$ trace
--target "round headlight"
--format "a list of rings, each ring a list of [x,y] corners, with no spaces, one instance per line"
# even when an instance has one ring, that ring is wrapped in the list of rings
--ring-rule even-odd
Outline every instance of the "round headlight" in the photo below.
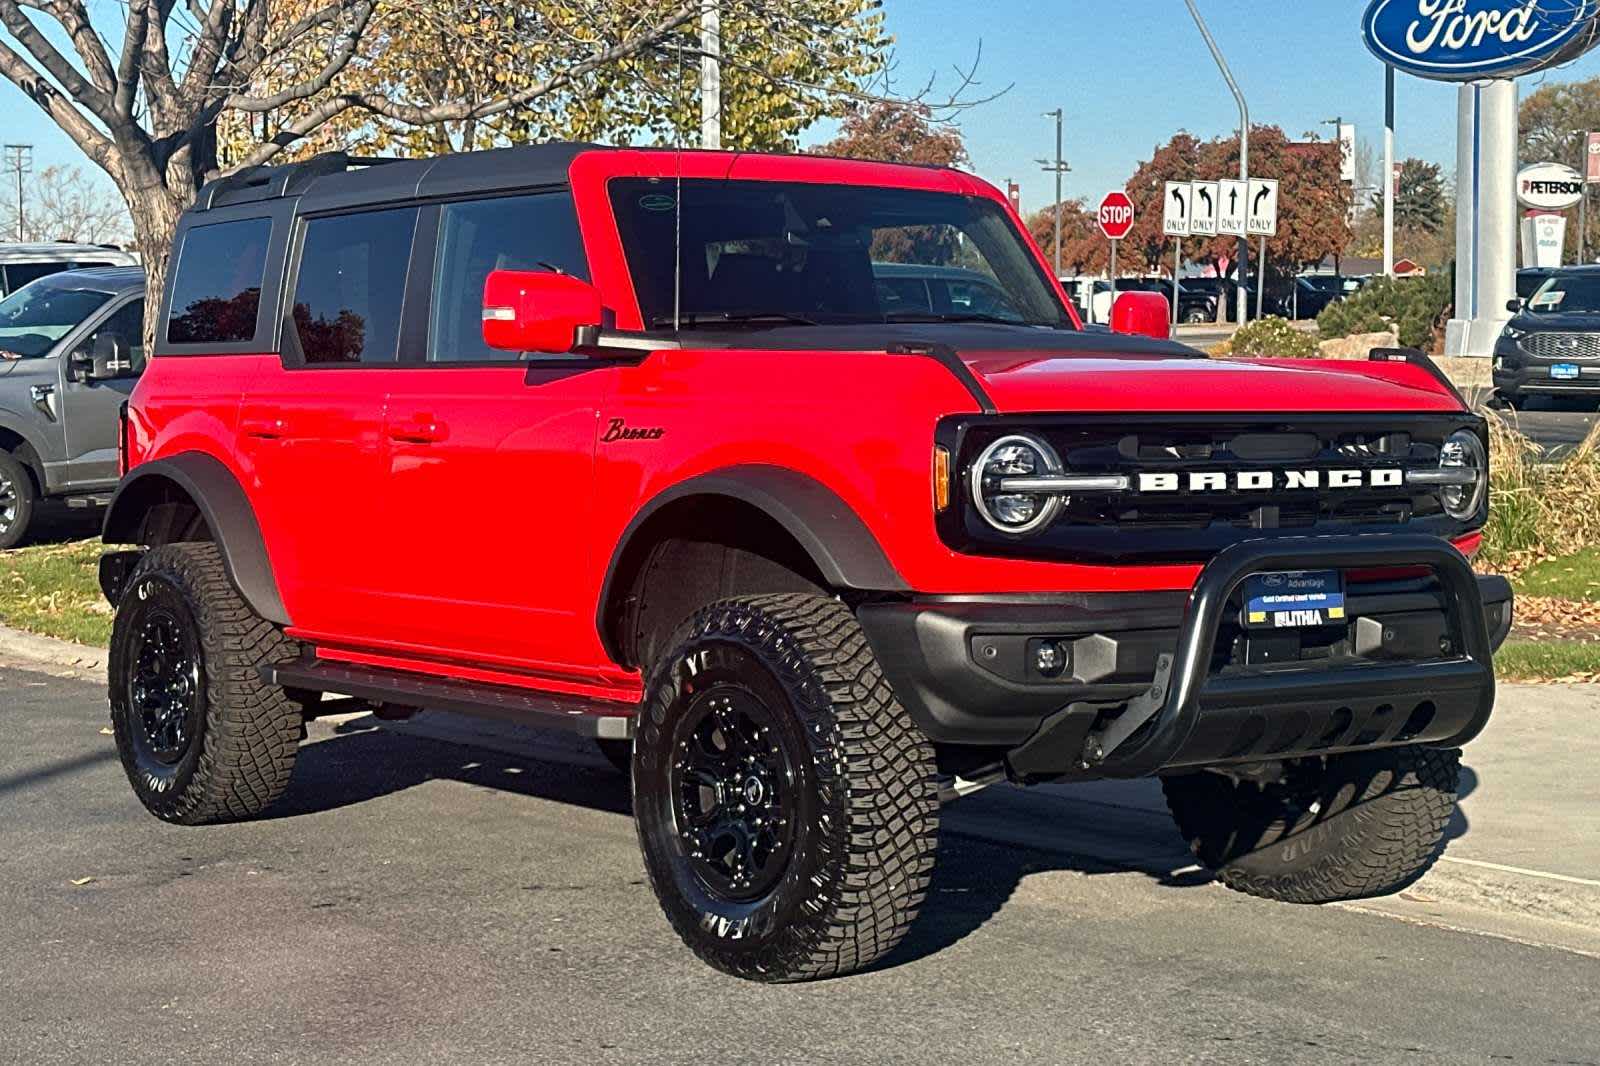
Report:
[[[1044,526],[1056,517],[1063,505],[1060,495],[1022,491],[1015,484],[1015,480],[1058,475],[1063,470],[1059,458],[1046,442],[1035,437],[1020,434],[1003,437],[986,447],[971,468],[971,491],[975,506],[984,519],[996,529],[1009,534],[1024,534]]]
[[[1477,434],[1469,430],[1461,430],[1451,435],[1441,448],[1439,461],[1441,470],[1460,469],[1471,471],[1474,475],[1472,481],[1462,484],[1441,486],[1440,499],[1444,510],[1449,516],[1458,520],[1469,520],[1476,516],[1482,505],[1487,490],[1488,464],[1486,449]]]

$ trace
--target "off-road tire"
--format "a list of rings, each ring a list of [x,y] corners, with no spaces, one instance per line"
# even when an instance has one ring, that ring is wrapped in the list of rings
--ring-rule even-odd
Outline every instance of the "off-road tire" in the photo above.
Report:
[[[1405,747],[1301,761],[1290,772],[1300,780],[1299,787],[1265,786],[1210,771],[1162,779],[1168,806],[1196,857],[1230,888],[1263,898],[1296,903],[1322,903],[1388,894],[1407,886],[1432,865],[1456,803],[1460,751]]]
[[[0,551],[17,546],[26,537],[38,503],[37,491],[32,477],[25,465],[9,452],[0,450]],[[5,514],[8,510],[12,513],[8,522]]]
[[[674,930],[701,959],[725,973],[760,981],[797,981],[845,974],[871,965],[902,941],[926,894],[935,856],[938,819],[936,766],[932,746],[891,692],[856,619],[843,604],[823,596],[798,593],[737,598],[710,604],[681,626],[652,670],[635,742],[632,784],[637,825],[649,879]],[[732,686],[774,703],[771,735],[790,761],[795,839],[777,884],[758,898],[735,902],[717,894],[695,869],[679,827],[673,780],[681,772],[682,732],[693,725],[695,698],[708,699]]]
[[[268,684],[259,673],[261,665],[295,658],[299,648],[274,625],[255,614],[230,582],[217,547],[208,543],[180,543],[151,549],[129,575],[114,623],[109,660],[111,722],[121,761],[135,792],[149,811],[165,821],[190,825],[245,819],[259,814],[279,798],[289,783],[303,726],[303,707],[281,688]],[[199,655],[199,699],[195,713],[197,720],[181,757],[169,764],[154,757],[131,702],[130,685],[139,632],[156,609],[191,626]]]

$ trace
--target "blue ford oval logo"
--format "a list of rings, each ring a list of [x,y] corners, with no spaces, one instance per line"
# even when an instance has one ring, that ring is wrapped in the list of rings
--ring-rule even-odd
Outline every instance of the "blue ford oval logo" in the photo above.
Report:
[[[1368,49],[1384,62],[1420,77],[1441,80],[1468,80],[1514,76],[1566,61],[1595,46],[1600,0],[1372,0],[1363,19],[1363,36]]]

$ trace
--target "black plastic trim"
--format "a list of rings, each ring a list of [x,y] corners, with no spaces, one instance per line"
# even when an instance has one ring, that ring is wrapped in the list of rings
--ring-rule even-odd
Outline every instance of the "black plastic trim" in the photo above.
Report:
[[[830,489],[809,477],[783,467],[763,465],[744,465],[720,469],[682,481],[657,495],[640,508],[621,535],[610,557],[597,608],[596,623],[607,653],[620,662],[620,651],[608,635],[607,617],[618,590],[614,586],[618,568],[636,534],[662,507],[691,496],[722,496],[751,505],[782,525],[797,541],[830,587],[885,592],[907,592],[910,587],[890,562],[865,522]]]
[[[566,731],[591,738],[625,740],[633,736],[635,713],[633,706],[589,700],[507,686],[435,677],[395,670],[313,659],[261,667],[263,678],[271,684],[308,691],[336,693],[372,702],[462,713]]]
[[[106,515],[102,538],[106,544],[135,544],[146,512],[146,493],[163,480],[177,486],[198,506],[222,555],[226,571],[250,607],[263,618],[283,626],[292,624],[279,592],[261,531],[245,490],[227,467],[214,457],[200,452],[188,452],[138,465],[120,484]]]

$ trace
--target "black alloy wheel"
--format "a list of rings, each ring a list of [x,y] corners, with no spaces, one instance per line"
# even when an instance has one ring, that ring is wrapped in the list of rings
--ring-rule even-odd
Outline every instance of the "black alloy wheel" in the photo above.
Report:
[[[723,682],[694,694],[675,732],[674,759],[670,772],[674,822],[689,866],[705,890],[729,902],[743,902],[763,896],[780,881],[793,851],[796,773],[792,760],[774,730],[776,725],[772,709],[750,687]]]
[[[192,617],[179,618],[188,612],[163,604],[147,613],[132,643],[133,669],[127,680],[127,699],[140,727],[133,737],[136,744],[153,760],[171,767],[181,761],[198,732],[203,709],[204,684],[199,645]]]

